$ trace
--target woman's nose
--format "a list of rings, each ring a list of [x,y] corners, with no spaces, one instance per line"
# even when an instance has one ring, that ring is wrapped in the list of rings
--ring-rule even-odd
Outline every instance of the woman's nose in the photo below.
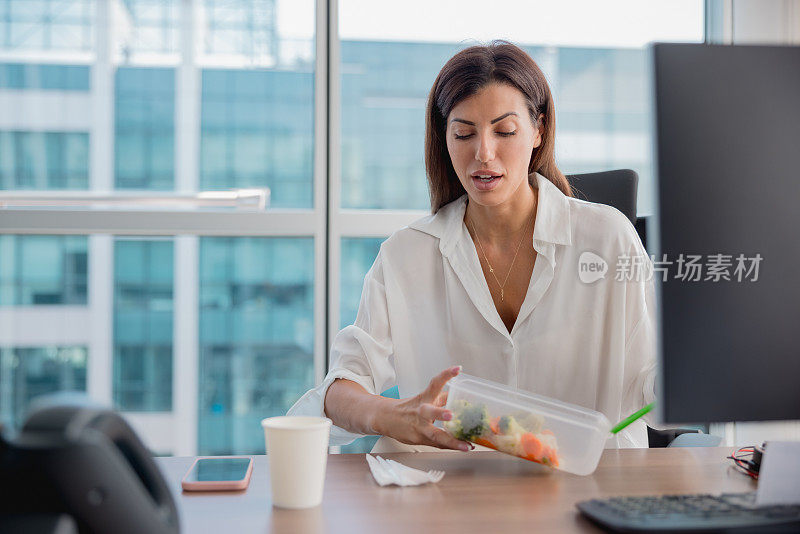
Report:
[[[487,136],[481,136],[479,139],[479,145],[475,157],[479,162],[483,163],[491,161],[494,159],[494,154],[495,150],[490,138]]]

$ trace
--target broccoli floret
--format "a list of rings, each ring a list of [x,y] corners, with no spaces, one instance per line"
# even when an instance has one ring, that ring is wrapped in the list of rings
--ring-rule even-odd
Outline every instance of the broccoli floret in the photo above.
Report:
[[[505,434],[510,434],[514,433],[515,426],[518,426],[513,416],[506,415],[499,418],[498,427],[500,433]]]
[[[497,427],[497,432],[503,435],[518,436],[525,432],[525,430],[517,421],[514,416],[509,415],[505,415],[498,418]]]
[[[457,439],[466,440],[471,440],[482,435],[487,432],[489,428],[489,424],[488,420],[489,416],[486,406],[482,404],[477,405],[473,405],[467,401],[463,400],[456,405],[454,412],[454,422],[459,423],[452,426],[453,434]]]

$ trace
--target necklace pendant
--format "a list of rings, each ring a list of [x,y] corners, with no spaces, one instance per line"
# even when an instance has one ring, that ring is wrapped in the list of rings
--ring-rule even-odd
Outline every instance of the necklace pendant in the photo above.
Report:
[[[501,301],[504,301],[504,289],[501,288]]]

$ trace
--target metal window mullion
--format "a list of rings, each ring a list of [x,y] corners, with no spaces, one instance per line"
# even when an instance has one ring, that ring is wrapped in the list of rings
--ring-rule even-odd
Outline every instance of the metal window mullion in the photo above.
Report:
[[[733,44],[733,0],[706,0],[704,6],[705,21],[704,22],[704,41],[708,44]]]
[[[175,418],[175,431],[172,454],[184,456],[196,455],[198,447],[199,389],[199,239],[195,236],[178,236],[174,242],[175,251],[173,294],[174,309],[173,336],[173,403],[172,408]]]
[[[340,210],[338,214],[338,223],[339,237],[386,237],[416,220],[429,215],[429,212],[420,210]]]
[[[86,391],[93,400],[109,406],[113,404],[113,302],[114,294],[113,271],[114,267],[113,237],[108,235],[94,235],[89,237],[88,260],[88,300],[92,329],[88,344]],[[111,62],[111,34],[112,28],[111,3],[97,1],[95,15],[95,60],[91,68],[91,91],[94,110],[90,135],[90,156],[89,183],[92,190],[109,190],[113,189],[114,163],[114,135],[113,68]]]
[[[333,150],[330,144],[331,110],[330,84],[331,69],[330,60],[330,42],[333,36],[330,23],[332,17],[336,17],[335,0],[316,0],[315,10],[314,133],[314,245],[315,249],[314,260],[315,281],[314,286],[314,384],[320,383],[327,371],[327,355],[329,343],[327,335],[327,326],[330,319],[327,313],[330,296],[329,289],[332,281],[327,268],[330,248],[329,237],[328,212],[331,193],[330,174],[330,158]]]
[[[114,181],[114,72],[111,60],[111,29],[112,23],[111,2],[96,2],[96,58],[91,67],[91,96],[93,107],[92,124],[90,134],[90,189],[101,191],[113,190]]]
[[[88,299],[91,329],[91,333],[88,344],[87,379],[87,392],[92,399],[104,405],[111,406],[113,402],[112,384],[113,380],[113,309],[114,287],[114,238],[109,235],[94,235],[89,237],[88,288]]]
[[[196,455],[198,450],[199,400],[199,241],[198,236],[176,236],[174,241],[173,292],[173,354],[172,409],[174,417],[173,455]],[[193,0],[181,0],[180,5],[180,34],[178,43],[181,62],[176,70],[175,115],[175,163],[175,191],[183,193],[191,193],[199,190],[200,96],[199,70],[196,65],[194,48],[197,8]]]
[[[192,0],[181,0],[180,5],[180,39],[179,44],[181,61],[175,73],[176,80],[174,122],[175,177],[174,190],[181,193],[190,193],[198,191],[199,173],[199,159],[201,95],[200,72],[196,65],[194,48],[196,21],[196,6]]]
[[[341,255],[341,219],[340,212],[342,185],[341,174],[341,51],[338,27],[338,0],[328,0],[328,40],[327,60],[328,68],[328,100],[329,106],[328,121],[328,185],[329,189],[328,200],[328,256],[327,261],[328,277],[327,330],[328,342],[325,349],[328,350],[338,330],[341,289],[340,285]]]
[[[0,209],[0,234],[67,234],[80,235],[102,233],[121,235],[158,235],[167,236],[184,234],[189,235],[296,236],[325,236],[314,210],[235,211],[204,211],[96,210],[74,209],[49,210],[45,209]]]

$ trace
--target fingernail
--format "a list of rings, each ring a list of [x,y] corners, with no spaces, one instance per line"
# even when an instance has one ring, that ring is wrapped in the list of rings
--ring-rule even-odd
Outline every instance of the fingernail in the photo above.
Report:
[[[462,366],[460,365],[453,367],[451,370],[456,373],[460,372],[462,370]]]
[[[452,419],[453,415],[451,412],[445,412],[442,417],[442,420],[449,421]]]
[[[464,451],[465,452],[469,451],[470,449],[469,445],[464,443],[459,445],[460,450]]]

